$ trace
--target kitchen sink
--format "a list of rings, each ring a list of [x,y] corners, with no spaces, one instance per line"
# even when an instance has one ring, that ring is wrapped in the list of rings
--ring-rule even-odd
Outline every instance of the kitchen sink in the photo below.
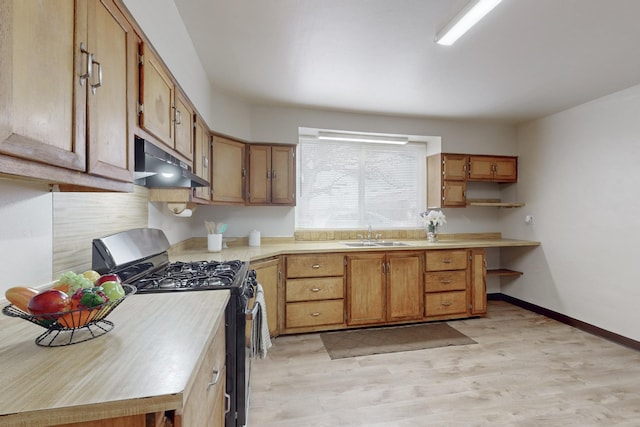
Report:
[[[412,246],[409,244],[401,242],[385,241],[361,241],[357,242],[340,242],[344,245],[351,247],[391,247]]]
[[[374,243],[378,246],[386,246],[384,247],[390,246],[397,247],[406,246],[410,246],[412,245],[403,242],[391,241],[382,241],[380,242],[379,242]]]
[[[350,247],[374,247],[378,245],[374,242],[364,241],[360,241],[362,242],[342,242],[342,244],[343,244]]]

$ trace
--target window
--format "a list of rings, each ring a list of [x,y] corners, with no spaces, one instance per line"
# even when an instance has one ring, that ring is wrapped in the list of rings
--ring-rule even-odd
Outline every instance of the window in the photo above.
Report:
[[[298,149],[298,196],[296,208],[296,229],[360,229],[369,226],[381,228],[415,228],[420,226],[419,211],[424,210],[426,189],[425,166],[426,147],[424,143],[412,143],[401,145],[355,142],[327,141],[309,137],[301,137]]]

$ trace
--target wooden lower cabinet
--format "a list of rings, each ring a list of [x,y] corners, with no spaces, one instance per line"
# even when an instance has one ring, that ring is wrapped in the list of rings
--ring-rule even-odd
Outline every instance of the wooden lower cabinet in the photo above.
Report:
[[[341,329],[345,327],[345,311],[344,254],[304,254],[302,255],[285,255],[286,280],[284,286],[284,319],[281,332],[286,333],[306,332],[336,329]]]
[[[386,281],[384,270],[385,257],[384,253],[372,253],[368,254],[356,254],[347,256],[347,325],[366,325],[383,323],[386,319]]]
[[[225,358],[226,354],[225,347],[225,322],[221,320],[211,345],[205,355],[199,368],[194,373],[189,387],[186,391],[182,410],[176,412],[174,427],[224,427],[225,389],[225,381],[226,373]]]
[[[487,311],[486,280],[486,250],[481,248],[470,250],[471,268],[470,301],[470,314],[475,315],[485,315]]]
[[[347,325],[369,325],[392,322],[418,320],[423,318],[423,283],[422,279],[423,263],[422,252],[417,252],[397,251],[399,252],[354,254],[347,256]]]
[[[340,325],[344,323],[344,299],[328,300],[287,303],[286,324],[287,328],[320,327],[331,325]]]
[[[464,249],[397,250],[384,252],[358,252],[285,255],[286,277],[280,297],[281,328],[279,332],[283,334],[352,328],[356,327],[466,318],[485,315],[487,311],[486,296],[486,249]]]
[[[453,250],[435,250],[426,252],[425,287],[425,318],[430,319],[436,319],[464,317],[486,314],[486,284],[485,249],[455,249]]]
[[[265,299],[268,325],[269,331],[271,336],[277,336],[279,332],[279,326],[278,305],[280,290],[281,275],[280,258],[277,257],[251,263],[251,268],[255,270],[258,282],[262,285]]]

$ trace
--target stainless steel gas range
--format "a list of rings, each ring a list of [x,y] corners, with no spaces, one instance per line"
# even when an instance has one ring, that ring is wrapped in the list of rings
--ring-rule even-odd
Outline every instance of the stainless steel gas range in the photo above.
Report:
[[[136,295],[142,295],[146,293],[202,291],[228,289],[232,295],[225,311],[226,339],[226,390],[228,402],[228,410],[225,415],[225,427],[246,426],[249,403],[251,364],[257,353],[258,335],[260,328],[260,305],[255,302],[251,308],[249,305],[256,291],[257,282],[254,270],[249,269],[249,264],[239,260],[219,261],[170,262],[168,257],[169,241],[161,230],[149,228],[139,228],[92,240],[92,268],[102,274],[109,273],[118,274],[124,283],[134,285],[137,289]]]

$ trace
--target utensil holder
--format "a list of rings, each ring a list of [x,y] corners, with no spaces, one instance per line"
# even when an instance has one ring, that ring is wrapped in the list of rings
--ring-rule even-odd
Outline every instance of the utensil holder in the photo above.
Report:
[[[211,252],[220,252],[222,249],[222,234],[208,234],[208,241],[207,239],[208,247],[208,251]]]

